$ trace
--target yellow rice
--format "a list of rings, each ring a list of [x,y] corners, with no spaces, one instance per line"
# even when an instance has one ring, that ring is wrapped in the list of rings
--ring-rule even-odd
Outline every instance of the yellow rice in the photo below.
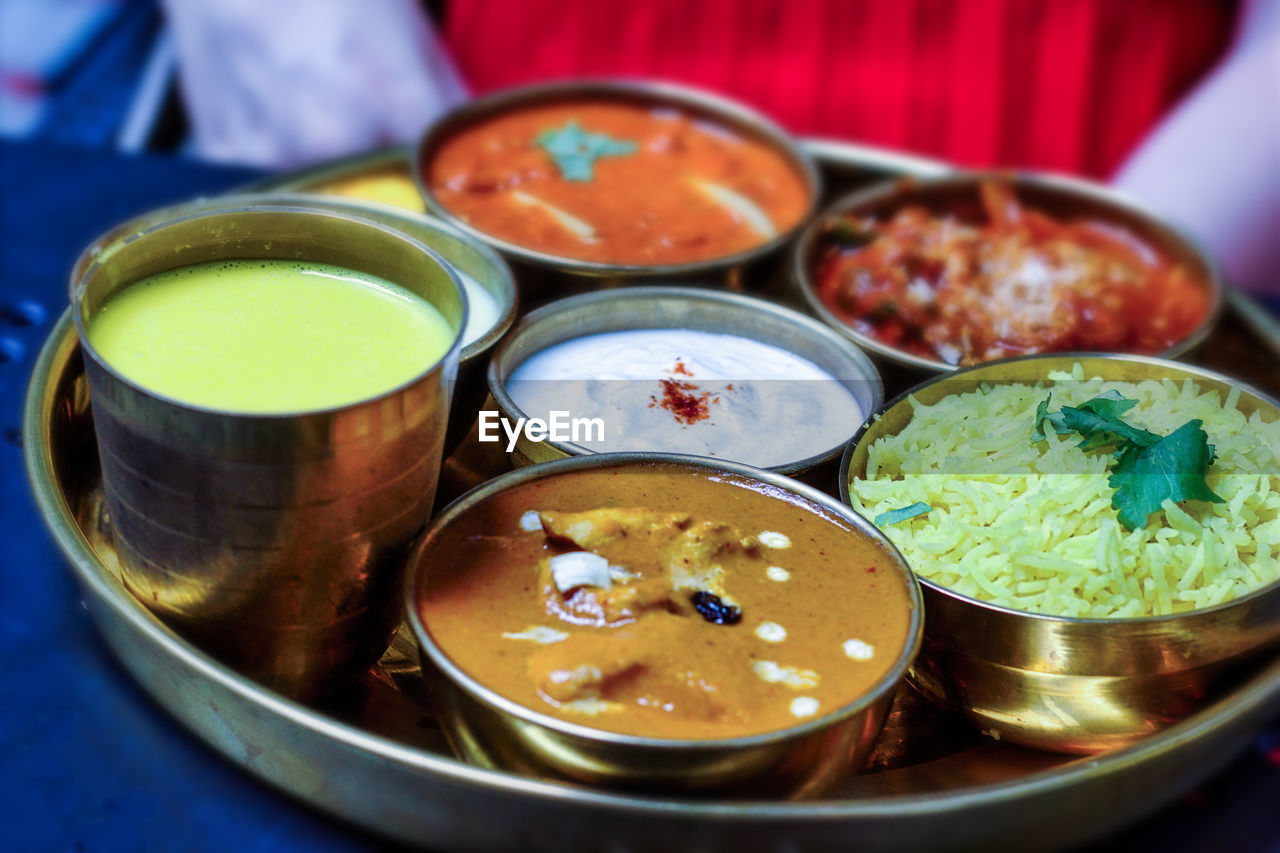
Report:
[[[852,506],[869,518],[918,501],[933,507],[932,512],[883,528],[919,575],[968,596],[1023,611],[1085,618],[1124,618],[1169,614],[1211,607],[1280,580],[1280,420],[1265,421],[1259,412],[1247,417],[1236,408],[1238,390],[1222,397],[1189,381],[1152,380],[1135,383],[1085,380],[1078,364],[1073,374],[1050,375],[1056,386],[1002,385],[951,395],[931,406],[912,400],[913,419],[901,433],[878,440],[869,449],[866,477],[850,482]],[[1165,436],[1193,418],[1200,418],[1217,454],[1206,481],[1225,503],[1166,501],[1143,528],[1128,532],[1117,522],[1107,470],[1110,453],[1079,450],[1080,435],[1049,432],[1046,442],[1030,443],[1037,405],[1052,391],[1051,409],[1085,402],[1111,388],[1138,402],[1123,419]]]

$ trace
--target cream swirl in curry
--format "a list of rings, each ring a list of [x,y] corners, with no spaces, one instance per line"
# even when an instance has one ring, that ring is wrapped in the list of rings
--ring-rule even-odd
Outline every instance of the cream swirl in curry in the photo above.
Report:
[[[434,548],[419,605],[424,624],[440,648],[469,675],[502,695],[537,711],[600,729],[650,737],[678,739],[731,737],[785,728],[839,709],[869,691],[890,670],[908,640],[912,601],[905,580],[891,568],[889,555],[834,514],[788,494],[728,475],[657,465],[647,473],[594,471],[548,477],[497,494],[463,514]]]

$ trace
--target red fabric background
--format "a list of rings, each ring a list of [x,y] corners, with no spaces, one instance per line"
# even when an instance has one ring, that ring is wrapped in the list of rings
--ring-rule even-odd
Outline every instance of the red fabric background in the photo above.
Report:
[[[475,92],[565,76],[645,76],[686,82],[739,98],[771,116],[796,133],[841,138],[933,155],[972,166],[1025,166],[1101,176],[1109,174],[1155,122],[1214,62],[1229,42],[1233,5],[1213,0],[724,0],[455,0],[447,5],[443,35]]]

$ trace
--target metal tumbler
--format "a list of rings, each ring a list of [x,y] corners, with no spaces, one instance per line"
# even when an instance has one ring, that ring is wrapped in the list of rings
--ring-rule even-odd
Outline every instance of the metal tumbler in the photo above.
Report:
[[[302,206],[257,205],[243,196],[234,201],[205,201],[162,210],[122,225],[87,248],[72,273],[71,298],[87,374],[106,502],[126,585],[147,607],[179,633],[234,668],[287,695],[309,698],[348,683],[378,659],[399,623],[401,570],[408,544],[428,520],[436,486],[467,306],[458,279],[446,263],[421,243],[394,229],[347,213]],[[401,388],[349,405],[295,414],[265,415],[219,411],[170,400],[125,378],[96,352],[87,335],[88,324],[118,290],[148,276],[196,263],[269,258],[329,264],[381,277],[425,298],[445,316],[456,336],[443,358]]]

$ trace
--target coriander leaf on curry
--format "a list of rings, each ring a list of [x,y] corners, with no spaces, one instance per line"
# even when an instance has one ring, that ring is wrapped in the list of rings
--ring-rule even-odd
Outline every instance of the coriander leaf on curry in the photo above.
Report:
[[[798,225],[813,204],[812,191],[802,168],[788,148],[727,119],[688,108],[599,97],[517,105],[459,128],[440,141],[424,170],[430,197],[452,216],[486,234],[523,249],[576,260],[610,264],[652,266],[706,261],[750,251]]]
[[[593,177],[593,164],[596,159],[606,156],[622,156],[635,153],[637,146],[635,142],[628,140],[616,140],[603,133],[591,133],[586,131],[574,120],[570,120],[562,128],[547,130],[536,137],[535,144],[544,150],[554,161],[565,179],[572,181],[590,181]]]

